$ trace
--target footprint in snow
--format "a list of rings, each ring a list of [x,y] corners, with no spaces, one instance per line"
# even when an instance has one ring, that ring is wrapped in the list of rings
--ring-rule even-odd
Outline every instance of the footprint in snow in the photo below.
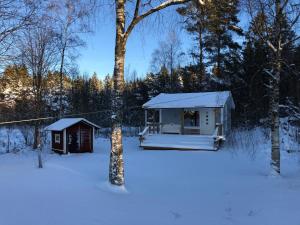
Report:
[[[182,215],[180,213],[172,211],[170,211],[172,215],[173,215],[175,219],[178,219],[182,217]]]
[[[246,214],[250,217],[255,216],[261,212],[261,210],[251,210],[253,209],[249,210],[248,214]]]
[[[225,219],[232,222],[233,221],[232,214],[232,208],[231,207],[227,207],[225,208],[225,212],[226,214]]]

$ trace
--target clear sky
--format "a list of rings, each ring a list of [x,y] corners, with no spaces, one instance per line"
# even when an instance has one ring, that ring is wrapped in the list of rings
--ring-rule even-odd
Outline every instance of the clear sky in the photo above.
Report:
[[[178,29],[179,37],[182,43],[182,50],[187,51],[192,45],[191,36],[184,31],[180,27],[178,16],[173,7],[162,12],[163,18],[158,24],[163,23],[157,27],[157,21],[152,22],[153,17],[145,20],[151,21],[145,24],[138,24],[129,38],[127,45],[125,64],[125,78],[135,70],[136,70],[138,76],[144,76],[149,70],[152,52],[158,47],[158,43],[166,38],[167,34],[176,27]],[[114,61],[115,29],[115,24],[113,12],[95,26],[94,33],[89,35],[84,38],[86,42],[87,46],[80,51],[81,55],[77,60],[81,74],[92,75],[95,71],[101,79],[106,75],[113,73]],[[244,28],[246,21],[245,16],[240,16],[244,19],[241,23]]]
[[[98,76],[103,78],[107,74],[112,74],[113,70],[114,62],[115,29],[114,19],[111,15],[111,19],[99,22],[98,23],[94,30],[94,34],[90,34],[83,39],[86,41],[86,47],[80,50],[81,55],[77,60],[79,67],[81,73],[92,75],[95,71],[98,75]],[[127,45],[125,68],[125,77],[128,73],[130,74],[136,69],[138,76],[144,76],[149,71],[149,67],[153,50],[157,48],[159,41],[162,41],[171,29],[167,24],[162,28],[156,28],[152,30],[150,25],[139,24],[129,38]],[[179,37],[182,43],[183,50],[190,47],[191,39],[184,31],[179,32]],[[168,14],[171,12],[164,12],[164,14]]]

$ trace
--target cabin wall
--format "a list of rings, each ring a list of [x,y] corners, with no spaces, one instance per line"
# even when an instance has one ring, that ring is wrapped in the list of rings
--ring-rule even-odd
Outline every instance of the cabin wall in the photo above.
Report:
[[[220,125],[221,121],[221,108],[215,108],[215,123],[219,123]]]
[[[219,130],[218,135],[223,135],[223,129],[222,120],[223,122],[222,114],[222,110],[224,109],[220,108],[215,108],[215,118],[216,128],[218,123],[219,126]]]
[[[52,131],[51,134],[52,149],[55,151],[58,151],[63,152],[64,148],[64,144],[63,131]],[[55,137],[56,133],[58,135],[60,135],[60,143],[56,143],[55,141]]]
[[[224,135],[226,136],[230,133],[231,129],[231,103],[228,99],[227,101],[224,108],[223,121],[224,131]]]
[[[215,128],[215,124],[222,124],[221,129],[219,135],[223,135],[225,136],[229,134],[231,130],[231,103],[228,99],[223,108],[200,108],[196,109],[199,113],[200,129],[209,129],[208,134],[213,133]],[[161,113],[159,115],[161,116],[159,121],[162,123],[162,130],[166,133],[174,133],[193,134],[197,134],[200,132],[193,129],[193,132],[182,130],[184,131],[180,131],[181,124],[183,119],[182,116],[183,109],[161,109]],[[213,132],[211,127],[205,127],[205,121],[202,121],[204,117],[206,120],[206,116],[205,112],[209,109],[211,113],[212,112],[209,116],[209,121],[214,124]],[[173,127],[169,126],[168,128],[166,125],[172,125]],[[208,132],[202,132],[202,134],[206,134]],[[200,133],[201,135],[201,130]]]
[[[228,117],[227,104],[225,104],[223,111],[223,125],[224,129],[223,130],[224,134],[222,134],[226,136],[228,131]]]
[[[200,123],[200,135],[211,135],[214,133],[216,126],[216,112],[215,108],[206,108],[204,107],[199,109]]]
[[[229,100],[227,103],[227,133],[225,134],[229,134],[231,131],[231,122],[232,124],[231,119],[231,113],[232,111],[231,106]]]

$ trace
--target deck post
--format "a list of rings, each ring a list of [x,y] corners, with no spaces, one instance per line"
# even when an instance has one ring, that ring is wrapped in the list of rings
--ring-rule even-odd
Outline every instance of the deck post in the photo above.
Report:
[[[221,131],[221,135],[224,135],[224,107],[222,107],[221,110],[221,125],[222,123]]]
[[[199,135],[201,135],[201,114],[200,116],[201,112],[201,108],[198,108],[198,113],[199,127]]]
[[[162,131],[162,109],[159,109],[159,132],[161,135]]]
[[[145,127],[147,127],[147,119],[148,113],[147,109],[145,109]]]
[[[181,112],[181,117],[180,115],[181,121],[181,133],[183,136],[184,132],[184,109],[182,109]]]

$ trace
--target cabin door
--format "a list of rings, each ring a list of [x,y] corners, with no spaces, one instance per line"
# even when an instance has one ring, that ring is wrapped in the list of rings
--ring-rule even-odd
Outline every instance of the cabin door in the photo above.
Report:
[[[215,113],[213,108],[203,108],[205,109],[200,109],[200,134],[203,135],[212,135],[215,129]]]

